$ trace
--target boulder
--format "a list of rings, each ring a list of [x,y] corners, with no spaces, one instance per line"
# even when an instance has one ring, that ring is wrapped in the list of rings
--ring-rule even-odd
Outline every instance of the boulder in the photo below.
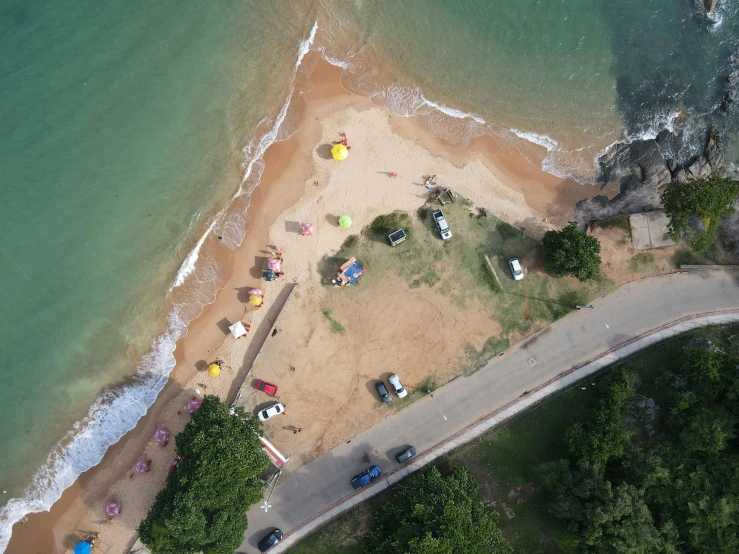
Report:
[[[680,168],[673,175],[672,182],[677,183],[683,183],[687,181],[688,179],[686,172],[684,169]]]
[[[716,0],[701,0],[701,6],[704,12],[707,13],[711,13],[716,9],[718,1]]]
[[[699,179],[703,179],[708,177],[712,174],[712,169],[707,158],[705,156],[701,155],[685,168],[685,172],[688,180]]]
[[[721,146],[721,140],[718,130],[715,125],[711,125],[708,132],[708,137],[704,153],[707,161],[711,168],[712,172],[720,171],[723,167],[724,163],[724,158]]]

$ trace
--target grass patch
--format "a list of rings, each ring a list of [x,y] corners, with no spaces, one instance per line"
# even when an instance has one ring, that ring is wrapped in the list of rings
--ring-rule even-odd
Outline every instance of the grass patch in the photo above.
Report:
[[[640,272],[647,271],[654,267],[655,261],[654,254],[647,252],[640,252],[635,254],[630,261],[630,266],[633,272]]]
[[[411,226],[411,222],[408,213],[397,211],[390,214],[382,215],[375,218],[368,228],[369,232],[382,237],[386,239],[389,234],[399,229],[403,229],[410,238]]]
[[[330,330],[334,333],[344,335],[345,329],[342,324],[335,320],[332,316],[331,310],[321,310],[324,316],[330,325]]]
[[[439,387],[434,376],[432,375],[428,375],[419,383],[415,387],[416,390],[421,391],[425,394],[429,391],[433,392]]]
[[[466,362],[463,371],[464,375],[470,375],[485,365],[489,359],[499,354],[511,345],[509,341],[506,337],[490,337],[479,351],[475,349],[472,345],[468,345],[465,349],[465,354]]]
[[[673,266],[677,269],[679,269],[681,265],[701,265],[708,264],[708,265],[717,263],[717,250],[715,244],[705,251],[698,253],[687,247],[679,247],[671,259]]]
[[[350,235],[350,236],[346,238],[341,248],[342,250],[352,248],[354,247],[358,244],[360,236],[356,235]]]
[[[614,228],[623,230],[630,238],[631,234],[631,229],[630,225],[629,216],[625,215],[619,215],[621,216],[612,217],[605,219],[599,220],[596,224],[598,228],[605,229],[614,229]]]

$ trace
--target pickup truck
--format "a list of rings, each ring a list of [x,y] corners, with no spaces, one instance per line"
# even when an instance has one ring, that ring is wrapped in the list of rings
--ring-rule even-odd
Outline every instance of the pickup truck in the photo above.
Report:
[[[381,471],[378,466],[373,466],[365,471],[353,477],[350,482],[354,490],[357,490],[369,484],[381,476]]]
[[[443,240],[449,240],[452,236],[451,230],[449,228],[442,211],[440,210],[436,210],[431,213],[435,223],[440,235]]]

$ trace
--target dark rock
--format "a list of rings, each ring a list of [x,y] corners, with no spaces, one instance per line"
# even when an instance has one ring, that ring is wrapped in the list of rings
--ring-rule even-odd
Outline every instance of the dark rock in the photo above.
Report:
[[[721,139],[718,131],[715,125],[711,125],[708,132],[708,137],[705,149],[704,150],[705,157],[713,172],[717,172],[723,169],[724,159],[723,153],[721,147]]]
[[[684,169],[688,180],[699,179],[703,179],[709,177],[712,172],[711,166],[705,156],[701,155],[693,162]]]
[[[706,230],[706,225],[704,221],[699,217],[695,214],[691,214],[689,220],[689,224],[690,228],[694,230],[696,233],[700,233]]]
[[[668,169],[673,176],[674,179],[674,175],[678,168],[678,163],[673,159],[668,159],[666,163]]]
[[[680,168],[673,175],[673,180],[671,180],[675,183],[683,183],[687,181],[688,179],[686,172],[684,169]]]
[[[716,8],[718,1],[716,0],[701,0],[701,6],[703,10],[705,13],[709,13],[713,12]]]
[[[734,53],[730,60],[730,70],[728,76],[727,76],[721,103],[719,108],[719,112],[726,115],[730,110],[732,105],[736,100],[739,95],[739,53]]]

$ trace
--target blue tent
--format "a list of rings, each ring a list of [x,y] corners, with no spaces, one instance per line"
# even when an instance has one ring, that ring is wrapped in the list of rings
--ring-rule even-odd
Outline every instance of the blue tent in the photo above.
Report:
[[[74,554],[91,554],[92,550],[92,546],[89,542],[85,541],[81,541],[76,544],[74,550]]]

